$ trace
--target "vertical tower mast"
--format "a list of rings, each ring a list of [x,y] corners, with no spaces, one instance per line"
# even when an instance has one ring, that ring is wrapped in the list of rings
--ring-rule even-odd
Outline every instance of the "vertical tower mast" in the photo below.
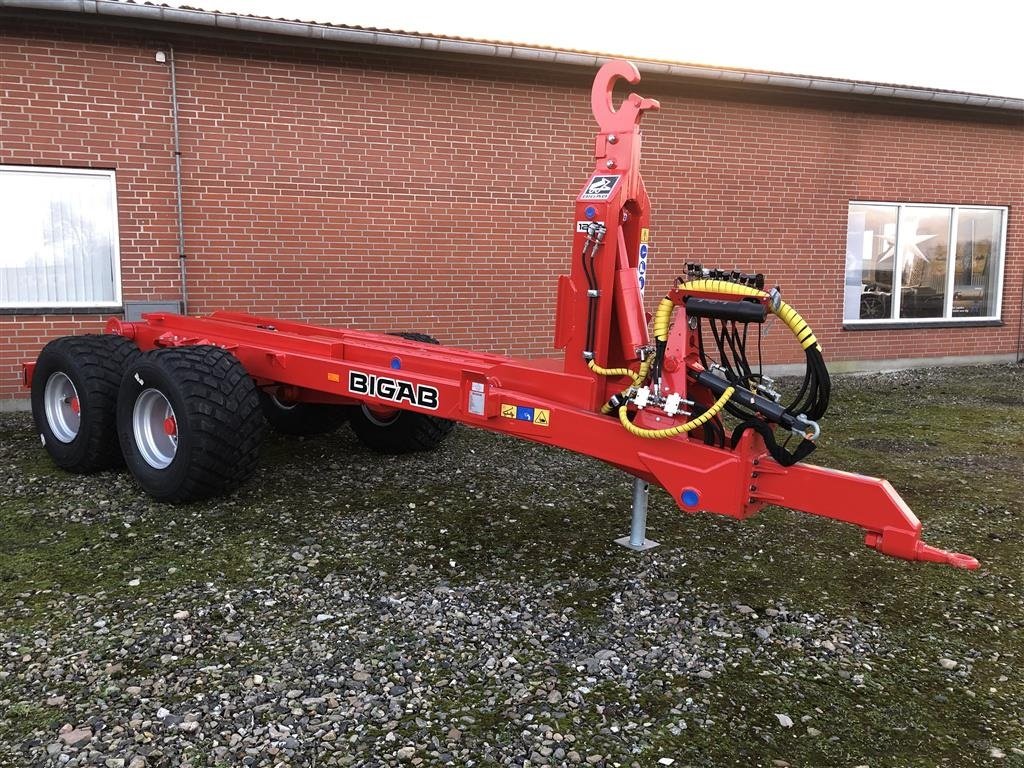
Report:
[[[555,336],[556,347],[565,349],[564,370],[568,373],[588,373],[590,359],[603,368],[619,367],[640,359],[649,343],[643,297],[649,253],[649,201],[639,170],[641,135],[639,124],[644,112],[660,108],[659,102],[631,93],[616,110],[612,104],[613,89],[620,78],[633,85],[641,80],[635,65],[624,61],[613,61],[602,66],[595,79],[591,100],[593,113],[600,130],[595,139],[595,167],[576,200],[571,271],[559,278]],[[615,389],[616,381],[610,378],[599,390],[595,406],[605,402],[607,391]]]

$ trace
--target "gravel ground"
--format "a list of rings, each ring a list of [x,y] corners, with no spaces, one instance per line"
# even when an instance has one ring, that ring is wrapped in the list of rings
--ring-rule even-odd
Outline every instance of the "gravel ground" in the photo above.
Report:
[[[611,543],[628,531],[629,478],[582,457],[460,427],[436,454],[386,458],[363,452],[346,428],[322,440],[270,439],[258,475],[230,499],[185,507],[154,505],[122,474],[72,476],[53,469],[25,414],[0,414],[0,765],[74,766],[585,765],[604,766],[927,766],[1024,765],[1024,565],[1021,497],[1024,490],[1024,371],[1015,365],[841,378],[817,463],[889,477],[923,520],[929,542],[978,555],[983,569],[973,573],[885,558],[861,546],[857,530],[777,509],[742,523],[710,516],[684,517],[663,492],[652,493],[649,535],[663,546],[639,555]]]

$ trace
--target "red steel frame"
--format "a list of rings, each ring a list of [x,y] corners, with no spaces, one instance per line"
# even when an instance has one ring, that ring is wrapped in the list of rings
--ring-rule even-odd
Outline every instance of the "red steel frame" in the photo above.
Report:
[[[110,319],[106,331],[131,339],[143,350],[209,343],[231,350],[258,383],[290,401],[365,405],[376,410],[400,407],[592,456],[666,490],[684,512],[706,511],[743,519],[770,503],[859,526],[866,531],[866,544],[888,555],[976,569],[975,558],[922,543],[920,522],[887,481],[805,464],[784,467],[771,458],[760,435],[747,430],[734,450],[709,446],[690,434],[656,441],[629,434],[614,416],[600,414],[600,406],[629,385],[629,379],[596,375],[587,366],[588,282],[578,255],[585,246],[587,222],[600,221],[607,227],[604,244],[593,260],[601,295],[597,302],[593,352],[596,363],[609,368],[629,365],[648,341],[642,299],[643,275],[649,250],[649,202],[639,171],[641,117],[645,111],[658,109],[658,102],[631,94],[616,111],[610,99],[616,79],[639,82],[638,70],[628,62],[614,61],[599,70],[592,92],[592,107],[600,129],[595,142],[595,169],[577,200],[572,269],[559,279],[555,340],[565,351],[564,360],[514,358],[410,341],[397,337],[221,311],[202,318],[158,313],[133,323]],[[351,372],[437,389],[436,408],[351,391]],[[676,390],[685,396],[686,371],[698,369],[683,307],[677,309],[669,343]],[[643,426],[656,427],[645,412]],[[33,365],[27,364],[25,374],[29,384]],[[671,426],[673,420],[663,417],[660,426]]]

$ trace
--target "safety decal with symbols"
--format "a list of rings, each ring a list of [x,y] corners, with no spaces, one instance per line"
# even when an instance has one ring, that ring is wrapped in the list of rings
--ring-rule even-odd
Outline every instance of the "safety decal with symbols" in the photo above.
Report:
[[[638,281],[641,294],[645,293],[644,292],[647,276],[649,246],[647,242],[642,242],[639,247],[638,252]]]
[[[545,427],[549,426],[550,420],[550,410],[504,403],[501,405],[500,412],[502,417],[532,423],[536,425]]]
[[[621,176],[619,175],[595,175],[591,179],[587,186],[578,199],[582,201],[595,200],[607,200],[616,186]]]

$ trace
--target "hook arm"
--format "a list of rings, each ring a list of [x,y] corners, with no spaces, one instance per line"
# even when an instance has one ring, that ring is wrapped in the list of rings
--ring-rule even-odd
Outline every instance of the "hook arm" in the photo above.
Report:
[[[603,65],[595,78],[591,100],[593,114],[602,132],[606,133],[631,131],[638,123],[644,111],[651,109],[656,110],[661,107],[657,100],[643,98],[634,93],[630,93],[617,110],[611,102],[616,81],[620,78],[632,85],[638,83],[641,79],[637,67],[630,62],[623,60],[612,60]]]

